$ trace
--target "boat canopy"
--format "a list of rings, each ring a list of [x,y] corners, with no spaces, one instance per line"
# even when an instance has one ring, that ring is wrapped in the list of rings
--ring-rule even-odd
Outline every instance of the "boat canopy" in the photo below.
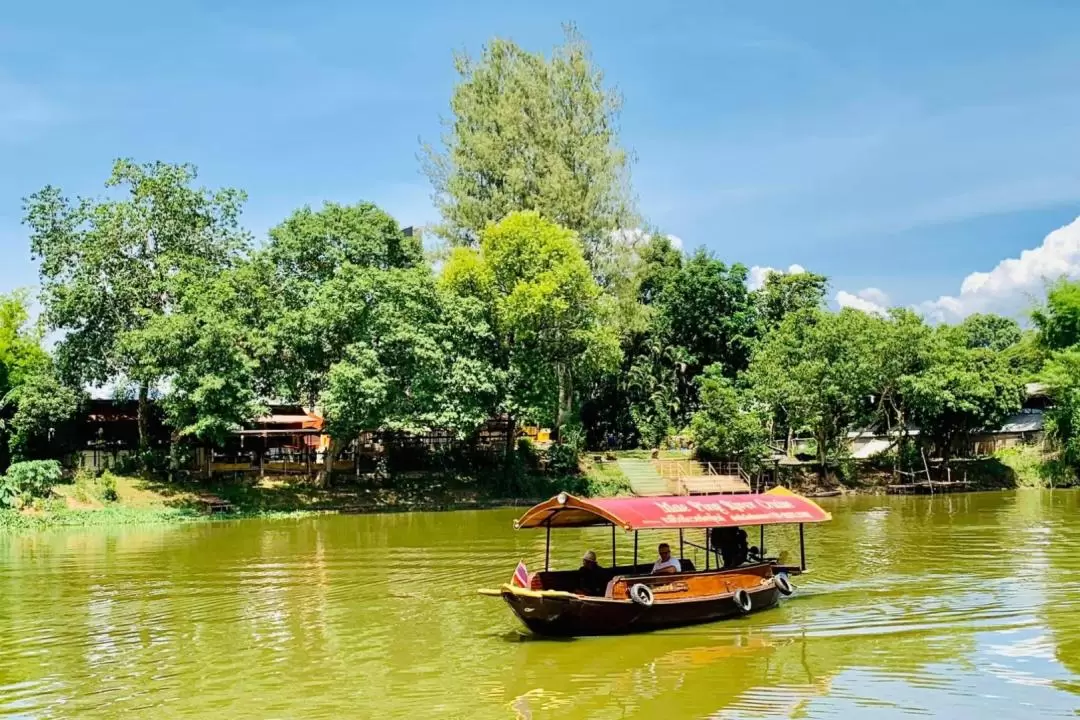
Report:
[[[627,530],[698,528],[814,523],[831,520],[831,515],[813,501],[782,488],[775,488],[763,494],[744,494],[697,496],[627,497],[584,499],[563,493],[528,510],[514,525],[519,529],[546,527],[583,527],[601,525],[614,525]]]

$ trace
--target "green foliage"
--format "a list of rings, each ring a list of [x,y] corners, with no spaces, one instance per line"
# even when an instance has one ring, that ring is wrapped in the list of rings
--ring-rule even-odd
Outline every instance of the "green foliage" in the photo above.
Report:
[[[44,365],[35,372],[25,377],[22,383],[14,387],[3,399],[3,407],[7,410],[12,410],[8,426],[11,432],[8,442],[13,456],[17,460],[40,459],[58,451],[66,450],[73,431],[72,425],[85,399],[85,393],[62,384],[50,365]],[[54,441],[53,434],[58,436]]]
[[[11,507],[15,506],[25,497],[45,497],[60,480],[63,474],[59,463],[53,460],[19,462],[12,464],[0,481],[0,503]]]
[[[1045,421],[1047,434],[1061,452],[1061,461],[1073,468],[1080,468],[1080,348],[1071,348],[1054,354],[1043,369],[1042,378],[1055,402],[1053,407],[1047,412]]]
[[[43,329],[40,323],[30,324],[29,297],[28,292],[19,290],[7,295],[0,294],[0,471],[7,467],[10,449],[18,459],[25,459],[31,433],[27,419],[34,414],[29,399],[39,397],[40,378],[48,373],[51,367],[50,359],[42,347]],[[26,405],[24,412],[19,415],[20,404]],[[23,389],[29,384],[33,384],[36,389]]]
[[[619,360],[618,338],[604,322],[605,312],[599,289],[583,258],[581,247],[573,232],[547,221],[535,213],[515,213],[484,231],[478,249],[459,248],[451,255],[443,271],[443,282],[452,293],[482,307],[493,331],[490,353],[500,374],[499,408],[514,417],[551,418],[558,429],[568,417],[573,403],[575,383],[616,368]]]
[[[723,375],[723,368],[717,365],[709,366],[699,380],[701,387],[700,410],[692,417],[689,430],[698,455],[703,459],[737,460],[747,470],[756,469],[768,452],[768,433],[762,411],[754,407],[750,399],[738,391],[733,383]]]
[[[140,335],[164,316],[171,315],[195,284],[192,279],[212,276],[234,262],[248,239],[237,223],[244,194],[231,188],[215,191],[192,187],[197,175],[193,166],[156,163],[139,165],[129,160],[118,160],[105,186],[125,192],[125,196],[69,201],[57,188],[49,186],[30,196],[25,203],[25,223],[30,227],[32,254],[40,261],[41,297],[49,326],[64,333],[55,351],[61,376],[73,386],[128,380],[140,388],[140,399],[145,401],[151,388],[165,380],[166,366],[153,344]],[[142,440],[145,445],[146,403],[140,402]]]
[[[603,254],[614,228],[634,226],[626,180],[627,155],[617,144],[617,115],[622,101],[604,86],[602,74],[593,67],[587,46],[571,27],[565,44],[557,48],[550,58],[524,50],[509,40],[494,39],[476,60],[460,54],[454,61],[460,79],[451,99],[452,120],[448,122],[441,152],[426,145],[426,171],[436,192],[436,200],[444,219],[443,233],[456,244],[477,244],[486,227],[517,211],[533,211],[579,234],[589,259]]]
[[[1052,351],[1067,349],[1080,344],[1080,282],[1062,278],[1048,288],[1046,303],[1032,312],[1032,319],[1037,329],[1040,344],[1046,349]]]
[[[766,332],[776,327],[790,314],[821,308],[824,304],[828,283],[826,276],[808,272],[789,273],[771,272],[766,275],[763,286],[753,293],[753,300],[762,329]]]
[[[1037,488],[1070,486],[1077,483],[1077,474],[1058,458],[1048,458],[1039,446],[1019,446],[998,451],[993,457],[1011,470],[1016,486]]]
[[[842,449],[841,441],[848,428],[869,418],[878,357],[873,342],[875,325],[879,320],[857,310],[845,309],[838,313],[810,310],[789,314],[773,332],[765,338],[754,354],[747,376],[756,396],[775,414],[781,414],[793,429],[808,428],[815,439],[817,456],[823,473],[827,459],[838,455]]]
[[[956,438],[971,432],[996,426],[1022,407],[1023,385],[999,353],[986,349],[971,349],[957,342],[957,333],[947,326],[935,331],[928,365],[921,373],[905,378],[903,390],[910,407],[910,418],[934,444],[943,458],[949,459]]]
[[[959,331],[965,339],[967,348],[1003,351],[1020,342],[1022,337],[1021,328],[1015,320],[994,314],[975,314],[966,318],[959,326]]]
[[[111,473],[107,471],[102,474],[98,480],[99,492],[99,498],[105,502],[116,502],[119,498],[117,488],[117,478]]]

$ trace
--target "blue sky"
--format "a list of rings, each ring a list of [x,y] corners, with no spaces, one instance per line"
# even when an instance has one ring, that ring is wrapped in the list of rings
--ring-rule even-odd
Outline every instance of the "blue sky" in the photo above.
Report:
[[[115,156],[194,162],[207,185],[237,185],[250,193],[244,222],[259,236],[299,205],[324,201],[378,201],[404,224],[421,224],[435,217],[417,158],[420,140],[437,140],[455,78],[450,61],[453,50],[477,51],[494,34],[545,51],[561,39],[561,22],[574,21],[593,47],[596,62],[623,94],[622,141],[637,156],[632,175],[640,210],[649,223],[732,262],[781,268],[796,264],[831,276],[834,292],[938,311],[951,305],[932,302],[944,294],[962,303],[956,314],[987,308],[1016,312],[1049,270],[1080,275],[1080,225],[1065,229],[1053,248],[1041,247],[1044,236],[1080,216],[1080,43],[1074,42],[1080,4],[1069,0],[963,1],[896,3],[808,1],[677,3],[479,2],[460,8],[437,2],[386,3],[249,1],[162,3],[63,0],[49,3],[8,3],[0,23],[0,291],[36,282],[21,219],[21,198],[49,182],[72,194],[97,194]],[[990,272],[1006,258],[1020,258],[983,282],[967,282],[973,301],[960,288],[971,272]]]

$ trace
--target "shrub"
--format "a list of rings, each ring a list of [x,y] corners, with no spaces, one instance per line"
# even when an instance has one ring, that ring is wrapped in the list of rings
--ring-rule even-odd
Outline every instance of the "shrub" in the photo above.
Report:
[[[578,452],[576,448],[568,444],[559,443],[551,446],[548,450],[548,470],[554,474],[567,475],[577,474],[579,470],[578,461]]]
[[[74,496],[76,500],[82,503],[86,503],[90,501],[94,494],[94,488],[96,481],[95,473],[87,469],[81,469],[75,473],[74,482]]]
[[[117,477],[110,472],[106,471],[99,479],[100,493],[99,498],[105,502],[114,502],[118,500],[117,483]]]
[[[0,481],[0,503],[12,507],[25,504],[32,497],[45,497],[60,480],[62,476],[61,464],[54,460],[46,461],[29,461],[16,463],[10,466],[7,472]]]

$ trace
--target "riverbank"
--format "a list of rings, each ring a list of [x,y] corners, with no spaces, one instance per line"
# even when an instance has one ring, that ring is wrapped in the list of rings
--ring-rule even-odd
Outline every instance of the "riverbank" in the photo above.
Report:
[[[571,476],[536,475],[512,478],[427,475],[398,479],[381,485],[342,483],[340,487],[320,488],[296,480],[265,479],[254,482],[227,481],[180,484],[122,476],[86,477],[54,487],[48,499],[37,499],[25,510],[0,510],[0,531],[28,531],[52,528],[199,522],[246,518],[284,518],[327,513],[377,513],[474,509],[531,505],[564,490],[581,495],[597,497],[631,494],[628,480],[609,455],[591,454],[582,457],[579,474]],[[1069,486],[1069,479],[1056,472],[1051,460],[1030,448],[1002,452],[999,457],[953,463],[953,475],[970,483],[965,489],[976,491]],[[788,468],[781,473],[782,484],[810,498],[838,495],[882,495],[895,480],[888,470],[849,464],[821,479],[813,467]],[[619,458],[648,459],[650,451],[617,452]],[[686,457],[686,452],[662,452],[663,459]],[[217,500],[225,512],[209,512]]]
[[[53,487],[48,498],[38,498],[22,510],[0,509],[0,530],[20,531],[67,527],[177,523],[246,518],[279,518],[331,513],[374,513],[476,509],[515,506],[530,506],[563,490],[587,496],[610,496],[630,493],[628,482],[614,463],[583,461],[580,475],[562,477],[541,475],[519,477],[512,479],[430,475],[399,478],[381,485],[342,484],[338,487],[322,488],[297,480],[269,478],[245,482],[229,481],[189,483],[176,483],[107,474],[99,478],[82,477]]]

